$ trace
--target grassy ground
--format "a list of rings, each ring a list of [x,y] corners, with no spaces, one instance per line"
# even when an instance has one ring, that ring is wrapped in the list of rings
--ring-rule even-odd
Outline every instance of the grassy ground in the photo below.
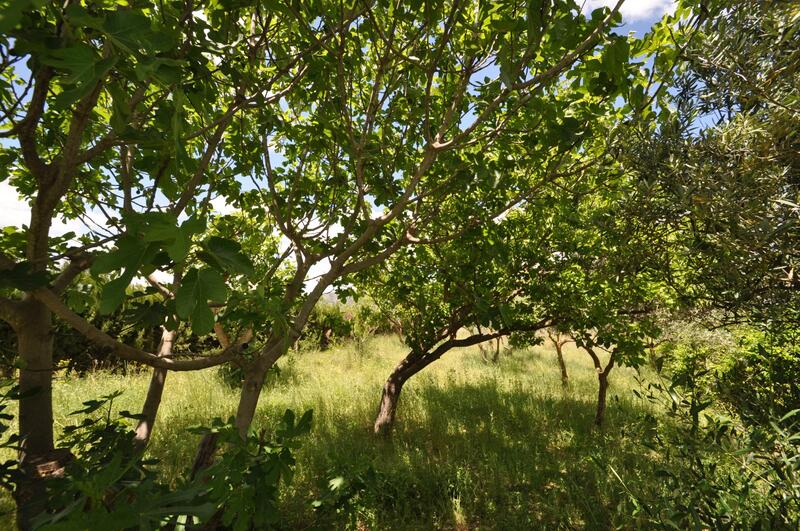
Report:
[[[612,528],[614,508],[623,497],[621,483],[596,463],[610,463],[627,481],[638,482],[648,456],[636,451],[624,428],[649,408],[630,392],[638,386],[632,369],[615,368],[612,374],[606,427],[602,432],[592,428],[597,377],[585,352],[566,349],[565,356],[572,382],[563,390],[555,355],[548,346],[503,355],[497,365],[483,363],[476,348],[453,351],[411,380],[403,391],[395,434],[389,441],[376,439],[371,428],[383,380],[407,351],[394,337],[377,337],[360,352],[348,345],[323,352],[301,352],[281,361],[281,374],[262,395],[254,426],[272,428],[285,409],[314,410],[314,425],[297,454],[297,475],[281,501],[287,528],[451,529]],[[234,414],[238,396],[210,369],[197,373],[170,373],[150,450],[168,477],[173,479],[190,466],[199,437],[186,432],[189,427]],[[117,409],[139,410],[148,384],[149,373],[130,376],[98,374],[81,379],[59,379],[54,388],[57,430],[79,419],[67,415],[87,400],[120,389],[126,392],[114,402]],[[328,479],[339,476],[364,482],[367,488],[352,499],[349,514],[312,510],[310,502],[322,494]]]

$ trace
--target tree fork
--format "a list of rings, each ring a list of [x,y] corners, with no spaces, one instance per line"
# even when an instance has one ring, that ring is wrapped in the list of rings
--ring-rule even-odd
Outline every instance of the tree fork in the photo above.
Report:
[[[594,422],[595,426],[602,427],[605,417],[606,403],[608,384],[608,376],[614,365],[615,361],[615,356],[613,350],[610,356],[609,361],[604,368],[602,365],[599,358],[591,345],[585,345],[584,348],[589,354],[593,362],[598,375],[598,397]]]

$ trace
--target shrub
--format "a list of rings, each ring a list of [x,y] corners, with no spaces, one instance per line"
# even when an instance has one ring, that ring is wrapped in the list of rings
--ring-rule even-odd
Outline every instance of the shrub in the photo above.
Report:
[[[731,332],[724,330],[709,331],[696,324],[686,323],[674,323],[669,328],[666,341],[659,346],[657,364],[670,378],[694,383],[705,390],[746,421],[764,424],[800,407],[800,332],[791,328],[775,328],[764,330],[749,328],[740,328]]]
[[[686,373],[668,384],[664,382],[650,383],[637,396],[666,407],[668,414],[665,421],[648,414],[634,430],[633,438],[641,444],[643,453],[651,452],[658,456],[651,469],[645,472],[646,477],[656,477],[660,480],[639,485],[620,477],[612,467],[607,470],[617,478],[629,499],[617,508],[619,520],[639,528],[700,529],[796,529],[800,519],[800,410],[770,420],[763,426],[747,426],[712,410],[713,396],[701,383],[706,375],[704,370]]]
[[[122,393],[116,392],[98,399],[84,402],[85,407],[73,414],[85,416],[80,424],[65,429],[61,443],[73,456],[61,477],[55,477],[47,481],[48,509],[33,520],[35,529],[60,530],[97,529],[109,530],[174,528],[178,524],[216,529],[221,526],[238,531],[252,529],[271,529],[280,519],[277,504],[281,486],[292,479],[298,438],[310,431],[312,412],[307,410],[298,420],[290,409],[286,411],[278,428],[270,438],[265,431],[249,434],[245,440],[240,437],[232,419],[227,422],[215,418],[211,427],[194,429],[195,433],[215,433],[223,451],[215,462],[194,477],[188,473],[174,488],[161,482],[152,466],[155,462],[144,460],[142,452],[134,443],[134,434],[128,421],[139,417],[123,411],[118,418],[111,415],[113,400]],[[16,436],[6,437],[12,417],[4,412],[8,400],[14,397],[14,389],[6,385],[0,399],[0,447],[14,447]],[[13,490],[18,480],[17,462],[12,460],[0,465],[0,486]]]
[[[726,360],[720,371],[718,388],[720,396],[744,418],[750,421],[766,425],[772,419],[783,416],[800,406],[800,332],[791,329],[777,331],[752,331],[741,338],[738,352]]]
[[[301,347],[325,350],[340,341],[351,336],[352,328],[352,319],[346,315],[342,303],[319,302],[314,308],[300,339]]]

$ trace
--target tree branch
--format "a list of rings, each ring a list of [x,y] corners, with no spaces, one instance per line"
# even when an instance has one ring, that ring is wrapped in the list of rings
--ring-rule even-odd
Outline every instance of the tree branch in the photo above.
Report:
[[[67,307],[54,292],[48,289],[42,288],[34,291],[32,295],[48,307],[53,313],[66,322],[85,337],[99,346],[109,348],[120,358],[144,364],[152,367],[161,368],[177,371],[185,371],[196,370],[216,366],[236,359],[241,350],[242,345],[234,345],[215,355],[184,360],[176,360],[169,357],[162,357],[121,343],[116,340]]]

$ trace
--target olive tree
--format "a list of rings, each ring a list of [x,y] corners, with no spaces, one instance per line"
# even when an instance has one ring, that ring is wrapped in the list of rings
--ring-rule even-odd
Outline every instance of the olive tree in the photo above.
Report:
[[[782,312],[793,301],[796,290],[798,199],[797,129],[800,111],[796,69],[800,38],[797,30],[797,7],[782,1],[717,2],[704,3],[704,19],[695,32],[674,34],[679,52],[677,65],[658,64],[654,76],[675,89],[660,94],[655,114],[641,124],[640,132],[631,136],[624,154],[628,171],[639,173],[642,186],[640,215],[662,220],[679,237],[681,266],[675,275],[675,286],[680,288],[687,304],[712,308],[734,322],[754,316],[761,320],[783,321]],[[682,7],[697,8],[699,3],[686,0]]]

